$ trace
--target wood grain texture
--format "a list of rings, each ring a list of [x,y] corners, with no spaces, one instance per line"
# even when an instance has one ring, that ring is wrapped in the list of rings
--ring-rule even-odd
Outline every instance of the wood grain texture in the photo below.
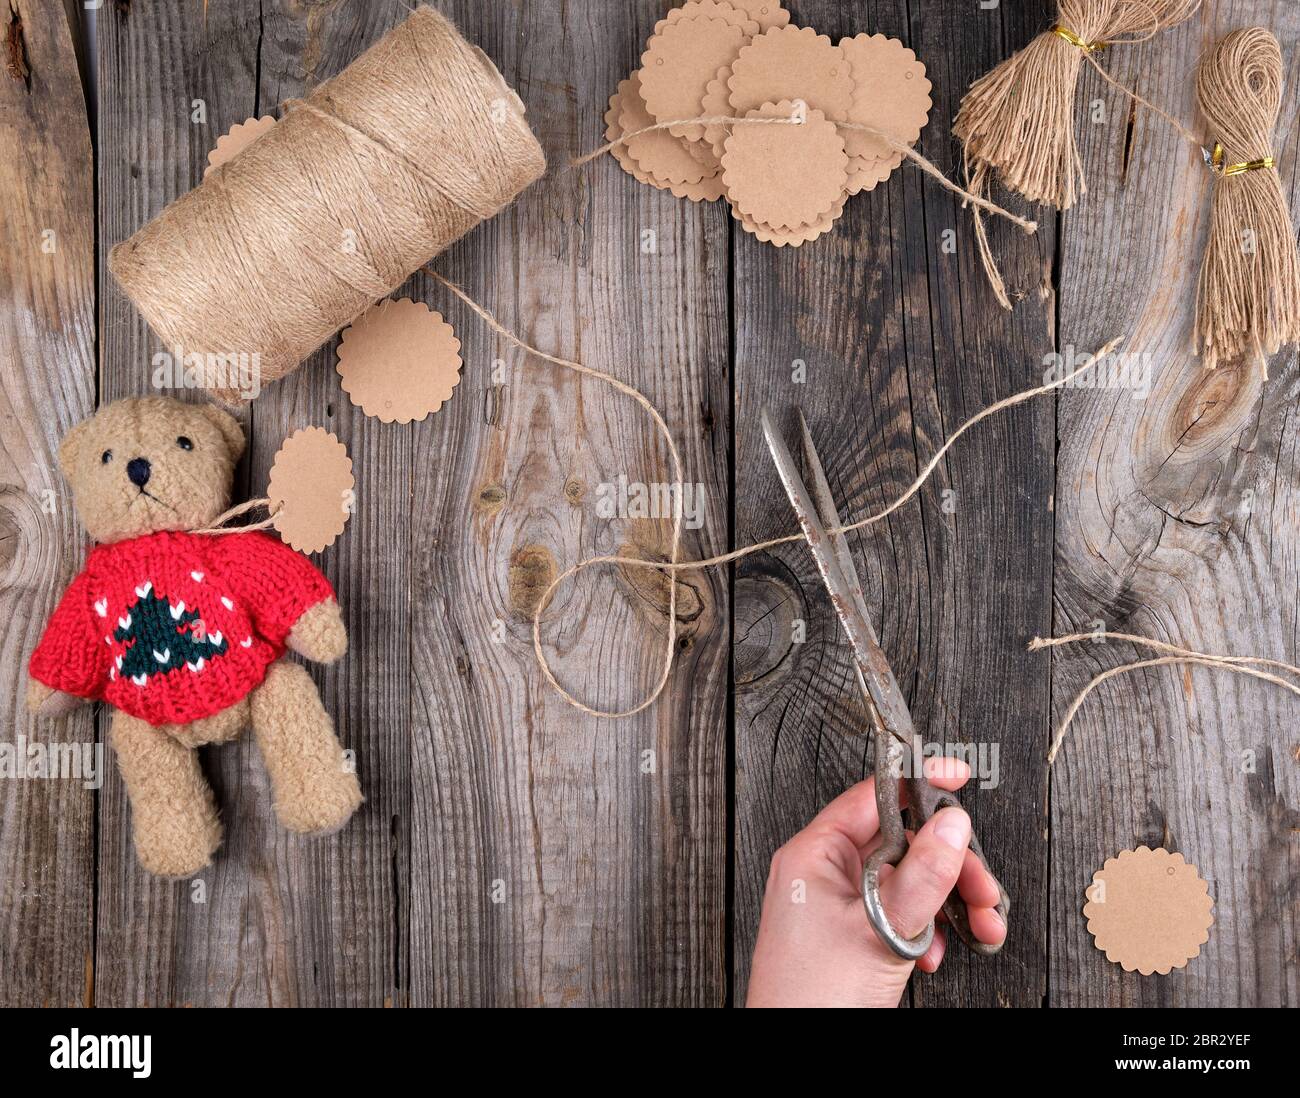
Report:
[[[395,820],[404,813],[408,713],[405,545],[394,551],[410,495],[408,441],[400,431],[377,431],[346,402],[333,369],[333,349],[325,348],[291,378],[265,393],[243,418],[251,442],[241,478],[244,494],[261,494],[276,450],[289,433],[313,422],[336,432],[354,457],[358,506],[345,537],[316,559],[340,594],[352,649],[338,669],[312,670],[345,747],[355,749],[366,806],[341,834],[318,841],[289,836],[275,821],[266,774],[251,738],[206,753],[205,763],[222,809],[227,838],[212,867],[199,878],[201,888],[149,880],[134,863],[124,791],[115,779],[104,798],[99,923],[100,1002],[113,1004],[278,1005],[380,1004],[395,999],[401,979]],[[210,5],[205,15],[178,2],[105,11],[99,33],[102,255],[200,179],[208,151],[221,133],[252,115],[277,112],[279,103],[338,71],[401,17],[400,8],[359,3],[323,5]],[[159,345],[104,268],[103,365],[105,397],[141,392],[150,384],[146,366]],[[204,100],[207,122],[191,121],[196,100]]]
[[[205,23],[188,4],[106,6],[98,14],[97,36],[100,263],[100,402],[152,392],[151,357],[164,349],[107,271],[108,251],[200,181],[208,149],[222,131],[251,111],[257,31],[231,9],[215,9]],[[230,987],[215,985],[211,999],[204,989],[205,971],[235,953],[221,935],[227,897],[240,904],[252,892],[247,873],[237,870],[248,807],[236,797],[238,784],[226,780],[233,754],[247,750],[243,744],[203,752],[203,764],[216,793],[227,835],[214,870],[198,877],[199,888],[151,879],[135,862],[126,792],[114,766],[101,798],[96,963],[98,1005],[171,1005],[231,1001]],[[190,121],[196,100],[202,100],[207,122]],[[167,391],[183,399],[203,399],[193,392]],[[102,713],[102,733],[107,733],[108,713]]]
[[[94,194],[90,132],[69,24],[61,6],[18,0],[0,12],[0,27],[18,23],[23,76],[0,70],[0,185],[5,211],[0,220],[0,509],[0,743],[25,769],[28,744],[94,750],[96,728],[89,707],[57,722],[30,719],[23,702],[28,657],[62,591],[81,566],[86,543],[57,467],[57,445],[63,433],[94,406]],[[25,779],[7,773],[0,781],[0,1005],[81,1005],[92,996],[92,934],[95,794],[74,778]]]
[[[1298,1001],[1295,699],[1253,681],[1166,668],[1112,681],[1087,703],[1050,778],[1043,761],[1053,724],[1092,674],[1141,654],[1117,643],[1030,656],[1031,636],[1105,626],[1217,651],[1300,660],[1294,357],[1276,361],[1267,386],[1247,371],[1204,373],[1186,351],[1209,184],[1193,150],[1090,73],[1079,94],[1090,195],[1031,239],[996,221],[989,227],[1018,309],[999,311],[978,265],[969,217],[952,195],[908,168],[851,203],[833,233],[797,250],[758,244],[715,206],[694,206],[635,183],[608,160],[567,172],[566,160],[600,143],[607,97],[633,68],[666,3],[438,2],[518,89],[552,168],[519,202],[439,258],[435,266],[535,345],[600,367],[641,388],[665,415],[705,509],[682,554],[697,558],[795,529],[757,425],[765,405],[792,431],[796,405],[808,416],[844,518],[861,518],[890,502],[961,420],[1042,378],[1049,354],[1087,351],[1123,331],[1152,368],[1151,389],[1078,389],[986,422],[961,441],[917,500],[851,542],[882,639],[926,742],[997,748],[996,784],[962,796],[1013,904],[1011,941],[992,962],[952,948],[940,974],[914,983],[911,1005],[1293,1005]],[[315,842],[288,837],[275,822],[263,766],[250,739],[206,754],[228,836],[201,890],[146,878],[131,852],[128,805],[113,763],[98,799],[72,782],[0,782],[0,1004],[740,1005],[770,856],[830,799],[869,772],[869,749],[848,651],[807,552],[797,545],[680,580],[681,647],[666,697],[640,716],[618,722],[582,716],[546,687],[531,656],[530,609],[551,575],[594,553],[666,554],[668,521],[606,516],[606,485],[670,481],[667,453],[642,409],[597,381],[574,379],[501,343],[427,276],[399,291],[445,313],[463,342],[464,375],[452,402],[422,425],[380,425],[350,407],[326,349],[241,414],[252,443],[238,490],[258,494],[284,435],[311,422],[337,432],[356,462],[358,508],[343,538],[319,558],[345,609],[353,650],[339,668],[313,673],[356,761],[367,803],[342,834]],[[0,616],[0,718],[17,734],[77,742],[95,738],[89,710],[58,726],[33,726],[16,709],[26,656],[86,547],[53,458],[59,436],[100,402],[146,391],[157,340],[101,267],[98,387],[94,375],[93,195],[85,114],[62,7],[19,0],[33,77],[0,87],[0,136],[31,153],[0,163],[5,291],[0,306]],[[226,4],[106,4],[98,14],[99,257],[197,182],[217,135],[334,75],[405,13],[403,0],[240,0]],[[935,104],[921,150],[954,177],[960,161],[947,126],[967,85],[1051,22],[1052,0],[982,7],[967,0],[809,0],[790,4],[796,22],[837,38],[867,30],[901,37],[927,63]],[[1218,919],[1200,959],[1164,980],[1124,974],[1093,948],[1081,915],[1084,886],[1106,857],[1143,842],[1179,849],[1210,879]],[[586,572],[558,593],[543,632],[560,681],[598,708],[635,704],[655,681],[665,628],[666,584],[645,572]],[[1118,79],[1191,120],[1194,61],[1222,32],[1253,22],[1273,26],[1289,59],[1300,46],[1300,16],[1283,0],[1210,0],[1193,24],[1103,58]],[[1296,195],[1299,94],[1289,84],[1278,143],[1284,180]],[[52,257],[35,247],[47,226],[62,243]]]
[[[462,307],[448,311],[465,345],[462,390],[448,408],[416,432],[412,543],[412,678],[411,999],[416,1004],[711,1005],[724,997],[727,612],[725,575],[693,575],[681,581],[679,659],[667,697],[643,715],[620,722],[590,718],[569,707],[540,679],[531,650],[531,609],[550,577],[584,557],[607,552],[666,555],[670,522],[604,517],[602,484],[671,482],[667,456],[646,413],[599,381],[577,379],[500,344]],[[444,6],[519,91],[552,168],[516,205],[441,258],[436,266],[536,346],[598,367],[641,388],[662,411],[682,450],[687,480],[703,484],[706,523],[685,539],[684,555],[719,553],[727,540],[728,403],[725,216],[639,185],[607,159],[579,172],[565,171],[566,160],[602,142],[604,104],[637,62],[662,4],[487,6],[467,1]],[[556,595],[544,635],[560,680],[596,709],[625,708],[643,697],[655,680],[664,640],[667,587],[647,573],[586,572]],[[432,294],[433,307],[449,309],[447,294]]]
[[[1268,383],[1249,368],[1205,372],[1190,352],[1195,281],[1207,229],[1209,179],[1196,152],[1145,110],[1137,116],[1125,173],[1127,104],[1090,75],[1081,94],[1104,103],[1107,123],[1083,127],[1090,195],[1063,224],[1061,342],[1083,348],[1123,331],[1140,358],[1134,378],[1150,370],[1150,388],[1083,389],[1062,395],[1059,423],[1056,626],[1060,634],[1096,628],[1138,634],[1204,651],[1260,655],[1297,662],[1296,369],[1294,354],[1275,359]],[[1296,966],[1300,885],[1294,697],[1260,682],[1200,669],[1159,668],[1111,680],[1082,710],[1052,776],[1052,1004],[1062,1005],[1295,1006],[1300,995]],[[1199,867],[1216,901],[1216,922],[1198,960],[1162,980],[1124,973],[1093,947],[1080,913],[1084,890],[1106,858],[1143,843],[1179,851]],[[1270,26],[1289,60],[1278,142],[1280,171],[1294,208],[1297,198],[1297,90],[1293,80],[1300,14],[1287,3],[1218,0],[1154,46],[1114,52],[1107,65],[1119,80],[1187,120],[1196,117],[1192,78],[1197,58],[1225,33],[1244,25]],[[1057,716],[1096,672],[1150,654],[1112,641],[1056,653],[1050,663]],[[1034,671],[1047,674],[1048,658],[1040,656]]]
[[[808,419],[845,521],[864,517],[893,501],[952,429],[981,408],[1038,381],[1042,354],[1051,349],[1051,221],[1035,239],[995,225],[994,241],[1021,306],[1008,317],[997,308],[979,270],[970,223],[949,192],[906,169],[850,204],[834,233],[798,250],[775,251],[738,235],[734,252],[737,329],[737,544],[785,533],[794,523],[756,424],[764,404],[792,431],[798,406]],[[882,642],[927,743],[994,745],[1000,754],[1000,784],[962,794],[989,857],[1013,899],[1013,931],[1004,953],[990,962],[951,948],[940,977],[915,985],[916,1002],[1038,1005],[1043,994],[1046,843],[1042,771],[1027,762],[1046,745],[1048,682],[1026,666],[1023,642],[1050,617],[1053,441],[1051,405],[1038,403],[986,424],[963,440],[915,502],[850,541]],[[794,545],[738,566],[736,578],[736,1001],[742,997],[769,858],[825,804],[869,773],[867,728],[847,646],[807,551]],[[964,5],[882,3],[792,5],[796,21],[838,38],[864,31],[900,37],[927,63],[935,104],[922,149],[950,174],[956,162],[946,126],[966,85],[1003,55],[1004,40],[1026,38],[1046,15],[1047,4],[981,12]],[[807,642],[791,643],[793,621],[807,622]],[[807,363],[807,383],[791,383],[794,360]],[[955,255],[940,247],[946,230],[956,230]]]

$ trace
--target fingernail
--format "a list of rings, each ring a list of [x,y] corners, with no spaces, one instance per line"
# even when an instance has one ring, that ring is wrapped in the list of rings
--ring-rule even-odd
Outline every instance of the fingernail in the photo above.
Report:
[[[962,850],[967,847],[971,832],[970,819],[962,809],[953,807],[945,809],[936,816],[934,833],[940,841],[954,849]]]

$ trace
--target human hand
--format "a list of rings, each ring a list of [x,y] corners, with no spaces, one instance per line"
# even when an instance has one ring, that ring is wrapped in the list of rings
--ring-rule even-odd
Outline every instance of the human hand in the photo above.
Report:
[[[863,859],[878,843],[879,825],[873,779],[856,785],[836,799],[773,856],[752,964],[747,1006],[896,1007],[914,967],[934,973],[943,958],[947,940],[938,926],[930,949],[917,963],[901,959],[878,938],[865,917],[860,883]],[[938,811],[913,838],[908,852],[895,870],[885,867],[881,875],[881,898],[892,925],[907,938],[919,934],[940,909],[955,884],[967,904],[972,931],[983,943],[1000,944],[1007,930],[994,909],[1000,899],[997,884],[968,847],[971,834],[970,818],[959,808]],[[925,760],[925,776],[936,787],[955,792],[970,778],[969,766],[959,759],[932,758]]]

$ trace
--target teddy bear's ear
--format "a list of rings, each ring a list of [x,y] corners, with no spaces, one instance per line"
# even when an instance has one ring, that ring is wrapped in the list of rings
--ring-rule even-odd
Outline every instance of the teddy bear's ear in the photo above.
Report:
[[[58,454],[59,466],[65,477],[71,482],[85,447],[89,442],[90,427],[94,420],[93,416],[75,425],[64,437],[59,447]]]
[[[245,438],[243,430],[234,417],[214,404],[206,403],[199,406],[202,414],[215,426],[219,429],[226,441],[232,463],[237,463],[242,455],[245,447]]]

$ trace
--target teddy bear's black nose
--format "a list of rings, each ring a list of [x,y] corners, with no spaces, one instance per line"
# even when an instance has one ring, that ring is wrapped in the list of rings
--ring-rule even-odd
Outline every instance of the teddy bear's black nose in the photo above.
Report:
[[[151,474],[151,464],[146,458],[137,457],[128,461],[126,469],[129,480],[138,487],[143,488],[149,481]]]

